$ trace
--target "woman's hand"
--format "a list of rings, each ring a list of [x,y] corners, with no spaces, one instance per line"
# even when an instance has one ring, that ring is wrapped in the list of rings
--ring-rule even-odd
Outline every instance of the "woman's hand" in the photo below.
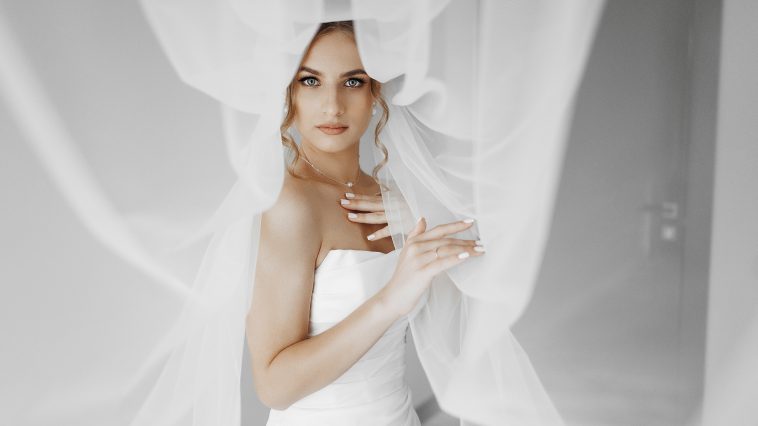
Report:
[[[476,244],[475,240],[470,240],[445,237],[449,235],[459,233],[471,227],[473,222],[460,221],[439,225],[427,231],[425,218],[421,218],[409,234],[399,255],[399,259],[394,273],[387,285],[380,292],[380,299],[383,305],[398,317],[408,314],[416,305],[423,294],[430,285],[434,276],[465,261],[470,255],[479,256],[484,255],[484,248]]]
[[[348,213],[348,219],[352,222],[371,224],[387,224],[387,220],[381,195],[365,195],[349,193],[345,193],[346,199],[340,199],[341,206],[349,210],[355,210],[365,212],[361,213],[352,212]],[[381,229],[367,236],[368,240],[373,241],[390,236],[389,226],[386,226]]]

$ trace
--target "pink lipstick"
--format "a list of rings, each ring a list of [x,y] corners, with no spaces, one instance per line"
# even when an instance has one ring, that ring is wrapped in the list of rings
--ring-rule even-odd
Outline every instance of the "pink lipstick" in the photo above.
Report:
[[[347,127],[338,127],[322,126],[318,126],[319,130],[320,130],[326,134],[331,135],[335,135],[340,134],[346,131]]]

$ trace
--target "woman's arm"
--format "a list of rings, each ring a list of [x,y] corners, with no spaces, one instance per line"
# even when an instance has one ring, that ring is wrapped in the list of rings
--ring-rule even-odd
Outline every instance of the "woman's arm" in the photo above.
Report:
[[[340,322],[319,335],[308,338],[309,315],[315,263],[321,242],[318,219],[313,215],[304,196],[285,186],[274,206],[262,215],[261,238],[257,262],[253,300],[247,319],[247,335],[256,390],[261,401],[269,407],[280,410],[287,408],[294,402],[330,384],[357,362],[399,317],[384,307],[379,296],[372,297]]]

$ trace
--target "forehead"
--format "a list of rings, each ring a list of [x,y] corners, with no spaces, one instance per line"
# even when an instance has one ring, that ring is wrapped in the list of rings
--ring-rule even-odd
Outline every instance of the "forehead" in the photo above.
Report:
[[[339,31],[334,31],[318,38],[312,45],[304,60],[302,65],[319,71],[327,75],[338,75],[344,72],[363,67],[355,42],[350,36]]]

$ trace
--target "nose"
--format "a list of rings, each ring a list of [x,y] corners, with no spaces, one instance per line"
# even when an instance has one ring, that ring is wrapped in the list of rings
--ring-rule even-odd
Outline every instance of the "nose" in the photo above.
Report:
[[[322,109],[324,115],[329,116],[341,116],[344,112],[344,105],[341,98],[338,88],[334,87],[331,87],[324,90],[325,95],[323,100]]]

